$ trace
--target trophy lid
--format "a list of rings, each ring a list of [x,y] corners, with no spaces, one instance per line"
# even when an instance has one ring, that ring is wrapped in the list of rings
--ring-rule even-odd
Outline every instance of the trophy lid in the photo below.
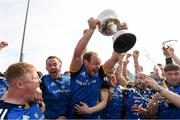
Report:
[[[101,22],[107,19],[118,19],[118,17],[116,13],[114,13],[116,12],[111,9],[107,9],[103,11],[102,11],[97,18],[100,22]]]

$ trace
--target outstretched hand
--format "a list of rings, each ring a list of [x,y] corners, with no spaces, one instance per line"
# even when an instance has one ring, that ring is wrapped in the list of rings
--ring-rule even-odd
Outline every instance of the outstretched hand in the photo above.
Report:
[[[4,47],[8,46],[8,43],[4,41],[1,41],[0,44],[0,49],[4,48]]]

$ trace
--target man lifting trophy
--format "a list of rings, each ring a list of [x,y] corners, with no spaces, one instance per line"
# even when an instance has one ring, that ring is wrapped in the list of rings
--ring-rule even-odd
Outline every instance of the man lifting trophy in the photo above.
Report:
[[[106,36],[110,36],[114,35],[113,36],[112,38],[114,42],[113,43],[113,47],[116,52],[120,53],[127,52],[129,50],[135,45],[136,41],[136,36],[134,34],[130,33],[129,33],[121,27],[122,25],[118,19],[118,17],[116,13],[112,10],[110,9],[106,9],[108,10],[104,10],[102,13],[101,12],[97,18],[100,22],[100,25],[99,23],[98,28],[100,32],[101,33]]]

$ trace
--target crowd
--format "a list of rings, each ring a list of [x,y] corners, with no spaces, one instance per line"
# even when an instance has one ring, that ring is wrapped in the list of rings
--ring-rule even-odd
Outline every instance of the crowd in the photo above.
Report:
[[[106,62],[102,64],[97,52],[87,51],[87,46],[90,41],[99,21],[98,21],[91,17],[88,21],[89,28],[83,31],[83,35],[75,47],[71,63],[69,69],[65,73],[61,74],[61,67],[64,63],[56,56],[49,56],[45,62],[45,67],[48,73],[49,74],[44,75],[36,69],[34,65],[24,62],[20,62],[9,65],[5,73],[1,75],[0,82],[0,119],[57,119],[61,120],[68,119],[180,119],[180,60],[176,54],[174,48],[170,47],[162,47],[162,53],[165,57],[166,64],[164,65],[160,63],[154,66],[154,68],[149,75],[143,73],[143,67],[139,61],[140,51],[134,49],[133,53],[117,53],[115,50]],[[132,76],[132,71],[128,69],[129,57],[133,57],[133,61],[135,70],[135,74]],[[2,49],[8,45],[6,42],[0,42],[0,49]],[[119,26],[123,29],[127,29],[126,23]]]

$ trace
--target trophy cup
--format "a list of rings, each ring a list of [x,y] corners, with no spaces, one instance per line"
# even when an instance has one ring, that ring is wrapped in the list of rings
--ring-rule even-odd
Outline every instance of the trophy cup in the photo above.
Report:
[[[120,24],[121,24],[116,13],[112,10],[110,9],[106,9],[108,10],[104,10],[102,13],[101,12],[97,18],[100,22],[99,26],[98,24],[98,29],[100,32],[101,33],[106,36],[112,36],[113,34],[112,40],[113,38],[113,47],[116,52],[120,53],[127,52],[129,50],[135,45],[136,41],[136,37],[135,35],[131,33],[127,33],[126,30],[122,30]]]

